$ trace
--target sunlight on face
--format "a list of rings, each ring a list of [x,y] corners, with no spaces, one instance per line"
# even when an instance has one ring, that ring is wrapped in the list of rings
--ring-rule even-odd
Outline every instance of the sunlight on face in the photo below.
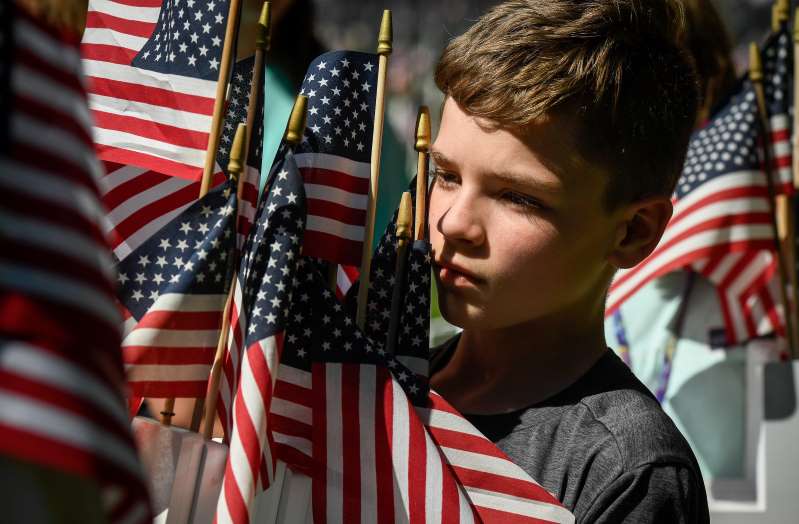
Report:
[[[595,170],[585,169],[573,152],[571,128],[562,122],[552,121],[534,125],[524,137],[502,128],[497,129],[467,114],[452,100],[446,101],[438,136],[432,148],[435,175],[430,197],[429,222],[441,311],[447,320],[464,328],[495,329],[520,324],[553,315],[576,315],[595,314],[601,303],[612,270],[606,262],[608,247],[613,242],[614,223],[601,205],[606,179]]]

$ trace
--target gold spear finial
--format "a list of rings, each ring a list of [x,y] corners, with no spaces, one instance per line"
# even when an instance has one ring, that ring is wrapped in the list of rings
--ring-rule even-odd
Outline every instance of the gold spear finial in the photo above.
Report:
[[[794,40],[795,42],[799,42],[799,7],[798,7],[795,13],[794,20],[794,30],[793,32],[794,36]]]
[[[760,53],[758,46],[755,42],[751,42],[749,48],[749,77],[752,82],[761,82],[763,79],[763,71]]]
[[[307,116],[307,97],[303,95],[299,95],[295,101],[289,120],[285,136],[285,139],[288,144],[295,146],[301,142],[305,131]]]
[[[431,129],[429,109],[427,106],[423,105],[419,107],[417,118],[415,151],[426,153],[429,152],[431,137]]]
[[[246,124],[242,123],[239,123],[231,146],[230,155],[228,166],[228,172],[232,179],[237,179],[243,170],[243,167],[246,131]]]
[[[377,54],[382,55],[387,55],[392,53],[393,32],[392,25],[392,15],[391,10],[386,9],[383,12],[379,34],[378,41]]]
[[[256,48],[264,49],[268,51],[270,50],[271,42],[271,6],[269,0],[263,3],[258,22],[258,33],[256,39]]]
[[[411,229],[413,217],[411,198],[410,192],[406,191],[402,195],[397,217],[396,228],[396,235],[397,239],[401,239],[407,241],[411,239]]]
[[[772,7],[772,28],[775,32],[779,30],[781,24],[789,20],[790,10],[790,0],[776,0]]]

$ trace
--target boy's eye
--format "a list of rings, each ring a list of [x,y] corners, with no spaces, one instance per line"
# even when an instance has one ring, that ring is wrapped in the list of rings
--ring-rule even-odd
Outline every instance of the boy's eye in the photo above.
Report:
[[[543,209],[544,207],[539,201],[528,195],[512,191],[508,191],[501,194],[501,199],[507,202],[511,205],[519,208],[525,211],[527,211]]]
[[[439,169],[431,170],[431,176],[433,179],[434,184],[440,187],[445,188],[453,187],[458,184],[459,178],[457,175]]]

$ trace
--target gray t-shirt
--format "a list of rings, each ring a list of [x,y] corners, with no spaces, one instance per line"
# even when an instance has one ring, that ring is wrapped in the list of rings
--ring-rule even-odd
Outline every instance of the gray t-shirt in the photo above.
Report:
[[[498,415],[464,415],[481,431],[534,479],[555,496],[575,515],[577,523],[664,523],[672,524],[709,522],[706,494],[698,464],[687,442],[648,390],[612,351],[608,350],[586,374],[566,389],[544,401],[516,412]],[[455,348],[454,339],[433,350],[432,364],[433,373],[446,364]]]

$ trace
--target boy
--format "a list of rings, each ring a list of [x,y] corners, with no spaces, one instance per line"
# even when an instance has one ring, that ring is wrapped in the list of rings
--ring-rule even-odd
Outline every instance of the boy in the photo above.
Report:
[[[430,194],[429,221],[441,311],[448,321],[463,328],[462,334],[434,351],[432,385],[518,464],[573,511],[578,523],[708,522],[706,494],[696,460],[681,434],[644,386],[605,345],[603,329],[604,298],[615,270],[636,265],[654,249],[671,215],[670,195],[679,175],[697,107],[696,80],[691,61],[679,45],[683,21],[682,5],[675,0],[509,0],[492,9],[446,48],[436,70],[436,83],[446,96],[439,133],[432,149],[435,178]]]

